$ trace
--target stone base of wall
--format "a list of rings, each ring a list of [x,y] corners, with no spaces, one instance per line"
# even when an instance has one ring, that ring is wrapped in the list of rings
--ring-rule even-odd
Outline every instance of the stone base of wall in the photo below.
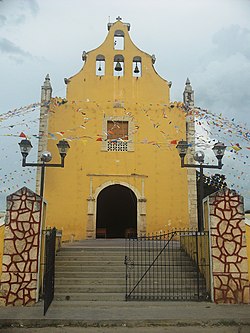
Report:
[[[211,267],[213,279],[213,298],[215,303],[228,303],[239,304],[243,303],[250,304],[250,285],[248,277],[248,267],[246,243],[246,234],[244,218],[244,213],[243,198],[235,192],[228,189],[224,189],[212,194],[209,198],[209,213],[211,245]]]
[[[244,304],[250,304],[250,289],[249,282],[247,274],[235,273],[231,273],[225,274],[219,273],[221,274],[214,274],[214,298],[216,303]]]
[[[36,300],[37,288],[37,273],[15,273],[11,272],[9,273],[3,273],[1,279],[1,287],[0,292],[3,297],[0,297],[0,306],[8,306],[10,305],[15,306],[25,306],[34,305]]]

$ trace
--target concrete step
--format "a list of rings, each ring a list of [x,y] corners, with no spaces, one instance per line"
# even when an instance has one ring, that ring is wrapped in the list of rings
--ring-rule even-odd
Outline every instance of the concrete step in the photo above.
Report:
[[[57,301],[124,301],[125,299],[125,294],[124,292],[120,293],[79,293],[78,292],[74,293],[62,293],[56,292],[54,296],[54,300]]]
[[[94,247],[90,248],[86,247],[79,248],[81,247],[62,247],[58,253],[92,253],[99,254],[103,253],[108,254],[108,253],[115,254],[125,254],[132,253],[136,250],[139,253],[145,253],[145,252],[149,253],[158,252],[162,251],[162,253],[169,253],[173,255],[177,253],[185,253],[185,251],[183,251],[179,248],[171,249],[173,248],[168,248],[162,249],[162,247],[143,247],[135,245],[129,248],[122,247],[118,248],[106,247]]]
[[[100,262],[105,261],[119,262],[124,263],[125,256],[99,256],[101,257],[93,256],[89,256],[83,255],[79,256],[77,255],[73,256],[69,255],[71,256],[60,256],[56,257],[56,262],[67,261],[84,261],[88,262],[91,261],[92,262],[96,261]]]
[[[107,308],[107,301],[103,300],[102,301],[94,300],[66,300],[59,300],[59,301],[54,299],[51,305],[51,307],[55,308],[59,307],[63,307],[82,308],[92,308],[97,309],[97,307],[101,308],[102,307]],[[123,299],[117,300],[111,300],[108,302],[108,306],[111,307],[128,307],[128,303],[125,300],[125,298],[123,294]],[[133,302],[129,307],[136,305],[137,307],[141,305],[141,302],[139,305],[137,302]]]
[[[99,265],[96,263],[88,265],[88,264],[73,262],[63,262],[59,263],[56,263],[55,267],[56,271],[64,271],[62,270],[68,271],[70,268],[72,272],[78,272],[80,271],[85,272],[83,271],[90,272],[100,272],[100,276],[102,271],[103,272],[107,272],[109,271],[118,272],[120,271],[125,272],[126,268],[127,267],[123,264],[119,264],[111,263],[112,264],[107,263],[103,264],[104,263],[99,263]]]
[[[57,252],[57,255],[68,255],[68,256],[77,254],[78,255],[94,255],[99,256],[103,255],[107,256],[109,255],[113,256],[114,255],[121,256],[125,254],[125,249],[116,250],[114,249],[113,251],[105,249],[106,248],[102,249],[93,248],[91,249],[63,249]]]
[[[124,260],[118,260],[106,259],[98,260],[98,258],[87,258],[69,259],[65,257],[61,258],[59,259],[61,260],[56,259],[56,266],[66,265],[75,266],[103,266],[107,265],[112,266],[118,266],[116,265],[124,266]],[[192,268],[192,263],[189,262],[191,261],[187,259],[183,260],[179,260],[174,258],[172,259],[167,261],[161,260],[156,260],[155,263],[154,268],[160,267],[177,266],[191,266]],[[141,260],[137,261],[136,259],[131,261],[127,261],[128,264],[136,266],[145,267],[149,267],[152,263],[153,259],[149,261],[145,261]]]
[[[64,279],[73,278],[79,278],[81,279],[85,278],[90,279],[95,278],[100,276],[103,278],[124,278],[125,276],[125,271],[120,271],[120,270],[116,272],[112,271],[106,271],[108,272],[102,271],[101,274],[100,274],[96,272],[84,271],[83,272],[79,271],[78,272],[74,271],[75,272],[67,271],[60,271],[56,270],[55,274],[55,278],[66,278]]]
[[[98,255],[91,254],[85,253],[79,253],[81,254],[75,253],[68,253],[63,255],[61,254],[56,256],[56,259],[57,261],[66,259],[67,260],[107,260],[124,261],[125,257],[123,254],[112,255],[110,254],[104,255],[106,254]]]
[[[63,301],[65,306],[65,302],[77,302],[76,305],[77,305],[81,302],[101,302],[105,301],[106,307],[110,302],[121,301],[125,301],[126,297],[124,292],[122,293],[61,293],[57,292],[54,296],[53,304],[55,302],[59,302]],[[129,296],[128,300],[187,300],[198,300],[198,293],[189,292],[185,292],[165,293],[167,294],[161,293],[150,294],[138,293],[134,293]],[[204,298],[205,300],[205,295]]]
[[[125,273],[125,267],[122,268],[121,266],[112,266],[112,270],[109,266],[102,266],[101,270],[100,271],[100,266],[85,267],[83,266],[66,266],[68,265],[61,266],[57,266],[56,264],[56,272],[71,272],[72,275],[75,272],[95,272],[97,276],[98,275],[102,275],[103,272],[113,272],[117,273],[123,272],[124,275]]]
[[[104,301],[100,301],[94,300],[96,301],[86,300],[74,300],[76,301],[68,300],[62,300],[58,301],[54,299],[52,305],[50,305],[56,308],[57,307],[78,307],[76,308],[86,307],[90,308],[92,307],[96,309],[98,307],[107,307],[107,301],[103,300]],[[110,300],[108,304],[109,307],[128,307],[128,302],[125,302],[125,297],[122,298],[124,299],[116,300]],[[142,305],[140,301],[139,305],[137,302],[132,302],[134,303],[129,304],[129,308],[130,307],[136,306],[137,307]]]
[[[102,260],[114,260],[119,261],[117,260],[124,261],[126,257],[127,260],[132,260],[140,262],[143,261],[152,262],[153,260],[162,261],[166,261],[164,262],[175,260],[181,261],[185,261],[189,260],[190,261],[189,257],[183,254],[177,254],[173,256],[171,255],[162,255],[158,259],[156,254],[139,256],[139,255],[130,256],[122,254],[103,254],[99,255],[90,253],[83,253],[79,254],[75,253],[69,253],[65,254],[61,254],[56,256],[56,260],[61,260],[65,258],[65,259],[70,260],[95,260],[93,261]]]
[[[116,254],[120,254],[125,253],[125,247],[114,248],[112,247],[95,247],[97,248],[89,247],[62,247],[58,253],[75,253],[73,252],[82,253],[88,253],[99,254],[100,256],[100,253],[110,253],[111,255],[115,253]]]
[[[106,286],[107,285],[125,285],[126,281],[124,276],[120,278],[102,278],[98,277],[88,278],[76,278],[71,276],[70,278],[55,278],[55,287],[62,286],[70,286],[74,285],[75,286],[98,285]],[[177,285],[181,285],[185,283],[184,285],[192,286],[198,283],[196,277],[192,277],[187,280],[187,278],[175,277],[176,278],[170,277],[170,279],[167,275],[163,281],[163,275],[158,277],[147,277],[142,280],[142,285],[151,284],[151,285],[156,284],[168,285],[170,286]],[[128,283],[136,283],[140,278],[131,280],[128,280]],[[203,279],[199,279],[199,283],[201,284],[203,283]]]
[[[58,293],[98,293],[125,293],[125,284],[121,285],[92,285],[86,284],[88,285],[55,285],[55,292]]]
[[[55,285],[55,292],[58,293],[101,293],[125,293],[126,289],[126,285],[93,285],[90,284],[86,285]],[[141,284],[136,287],[135,290],[136,293],[143,293],[143,294],[147,293],[168,294],[174,291],[176,293],[187,293],[194,292],[199,288],[196,288],[196,284],[192,283],[184,285],[183,283],[177,284],[170,284],[164,285],[151,282],[150,286],[149,284]],[[128,290],[133,290],[135,284],[132,284]],[[199,290],[202,290],[202,286],[201,284]]]
[[[68,271],[61,269],[63,268],[62,266],[60,271],[56,268],[55,277],[56,279],[63,278],[67,279],[74,278],[84,279],[87,278],[92,279],[99,278],[103,279],[110,278],[118,278],[125,279],[125,267],[121,270],[116,271],[112,270],[106,271],[102,271],[100,274],[96,271],[85,270],[81,271],[81,270],[76,271],[75,269],[74,271],[68,270]],[[174,271],[174,273],[172,270],[168,272],[167,271],[166,275],[168,279],[175,279],[179,277],[189,278],[196,278],[197,274],[195,270],[182,272],[177,272],[179,275]],[[148,274],[147,272],[147,277],[154,278],[158,275],[157,274],[150,272]],[[162,274],[163,277],[164,272],[159,271],[159,278]],[[132,276],[133,272],[129,272],[127,276]]]
[[[88,258],[84,258],[77,260],[69,260],[68,258],[64,257],[63,259],[59,260],[56,259],[56,264],[60,265],[64,263],[72,265],[89,265],[93,266],[98,265],[105,265],[109,264],[116,265],[123,265],[124,267],[124,260],[112,260],[106,259],[98,260],[97,258],[93,258],[93,260],[88,260]]]
[[[69,278],[55,278],[55,284],[56,286],[63,285],[109,285],[124,285],[125,283],[125,276],[116,278],[107,278],[99,277],[99,274],[98,277],[86,278],[77,278],[73,277]]]
[[[76,253],[80,254],[91,253],[98,255],[104,253],[105,255],[109,253],[118,255],[121,254],[126,254],[134,252],[132,251],[136,249],[138,254],[151,253],[155,253],[155,254],[159,253],[162,249],[161,247],[156,247],[152,248],[148,247],[142,247],[135,245],[133,248],[133,246],[129,249],[125,249],[125,246],[120,248],[111,248],[105,247],[101,248],[90,248],[72,247],[64,248],[66,247],[61,248],[57,255],[60,254],[65,254]],[[178,254],[178,253],[185,254],[185,252],[180,250],[179,248],[173,248],[175,249],[168,248],[162,251],[162,253],[173,255]]]
[[[81,264],[63,263],[59,264],[57,263],[55,268],[56,272],[69,272],[73,273],[84,272],[88,273],[92,272],[97,274],[96,275],[102,276],[102,273],[107,272],[114,273],[123,272],[124,275],[126,271],[125,265],[116,265],[112,264],[100,265],[102,264],[96,265],[85,265]],[[184,267],[175,265],[176,266],[168,268],[164,266],[155,268],[147,274],[152,275],[169,274],[170,276],[174,274],[181,276],[186,276],[191,274],[196,274],[196,270],[192,266],[188,266]],[[144,267],[134,267],[133,269],[129,268],[128,272],[131,274],[139,272],[144,273],[148,266]]]
[[[191,293],[179,293],[160,294],[160,293],[156,295],[150,294],[152,295],[137,294],[133,294],[128,296],[126,300],[129,301],[200,301],[200,299],[197,294]],[[204,296],[203,300],[206,300],[206,297]]]

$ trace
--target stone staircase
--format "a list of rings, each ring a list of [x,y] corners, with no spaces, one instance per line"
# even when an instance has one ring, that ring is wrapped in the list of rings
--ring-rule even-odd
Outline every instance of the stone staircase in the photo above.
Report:
[[[94,301],[123,301],[125,298],[125,279],[124,250],[125,240],[100,240],[90,241],[86,241],[78,242],[63,247],[58,253],[56,257],[55,288],[55,292],[54,301],[69,301],[73,302]]]
[[[64,245],[61,250],[57,253],[56,259],[55,288],[54,303],[67,304],[79,304],[97,302],[121,302],[125,300],[126,285],[124,260],[125,258],[125,240],[103,240],[87,240]],[[174,271],[167,273],[165,290],[156,289],[164,287],[157,287],[162,275],[162,269],[161,265],[152,272],[148,273],[146,278],[135,294],[135,300],[137,299],[137,295],[153,287],[146,283],[150,280],[154,283],[154,289],[158,293],[164,292],[169,295],[168,299],[177,300],[185,299],[196,300],[196,294],[192,296],[193,290],[196,290],[197,282],[196,270],[188,256],[177,250],[173,250],[178,252],[172,258],[169,252],[164,260],[169,264],[174,267]],[[200,277],[199,282],[200,288],[204,290],[204,280]],[[139,280],[136,276],[135,281]]]

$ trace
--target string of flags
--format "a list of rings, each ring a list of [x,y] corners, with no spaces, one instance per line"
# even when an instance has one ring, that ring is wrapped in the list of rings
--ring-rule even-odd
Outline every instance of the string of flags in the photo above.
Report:
[[[68,101],[64,99],[53,98],[50,103],[34,103],[18,108],[16,108],[0,115],[0,137],[34,138],[38,139],[45,136],[52,140],[58,140],[63,138],[69,141],[79,140],[84,144],[95,141],[99,142],[106,141],[116,142],[121,141],[125,141],[130,142],[136,145],[141,144],[153,145],[158,149],[174,149],[178,141],[176,137],[178,137],[182,134],[182,129],[174,120],[185,117],[189,120],[194,122],[196,128],[195,145],[198,148],[211,148],[215,142],[217,137],[227,145],[227,153],[225,158],[236,160],[244,165],[248,165],[249,152],[250,148],[250,132],[245,123],[237,123],[235,118],[228,119],[222,113],[218,115],[207,110],[197,107],[192,109],[187,107],[182,103],[172,103],[169,105],[161,103],[151,103],[147,104],[137,103],[132,106],[129,105],[125,107],[123,102],[109,100],[104,103],[105,107],[101,104],[93,100],[87,99],[83,101]],[[100,132],[93,135],[88,135],[89,122],[90,123],[96,120],[96,114],[93,118],[93,112],[96,108],[105,116],[104,110],[111,114],[110,110],[116,108],[123,109],[124,117],[128,117],[133,123],[133,130],[129,133],[133,135],[133,140],[128,137],[126,132],[116,139],[110,139],[116,128],[117,124],[114,117],[114,127],[107,131]],[[59,131],[46,133],[42,131],[38,133],[32,133],[34,125],[39,123],[39,120],[49,117],[62,105],[66,108],[72,108],[81,118],[81,123],[77,126],[73,128],[61,128]],[[139,140],[136,134],[140,132],[142,127],[138,120],[138,114],[139,112],[147,118],[151,127],[157,134],[157,140],[155,140],[154,135]],[[245,176],[246,172],[239,174],[236,178],[241,180]],[[168,127],[171,128],[172,133],[177,133],[175,138],[172,134],[170,138]],[[39,112],[41,107],[46,107],[43,113],[40,117]],[[235,178],[235,169],[232,168],[231,176]],[[176,106],[180,112],[171,116],[176,110]],[[26,118],[20,122],[16,120],[21,117]],[[30,117],[35,115],[35,119],[28,119]],[[154,114],[157,109],[157,116]]]
[[[250,142],[250,130],[247,129],[245,124],[240,124],[236,123],[234,118],[228,119],[220,114],[218,115],[207,110],[197,107],[193,109],[188,109],[183,105],[185,104],[176,102],[169,105],[163,104],[155,104],[151,103],[147,105],[136,103],[136,109],[144,112],[151,122],[154,128],[158,128],[162,126],[171,125],[173,120],[169,119],[168,123],[161,124],[153,119],[150,113],[153,107],[159,107],[159,111],[161,111],[163,120],[169,118],[165,110],[171,110],[175,106],[181,109],[185,112],[186,117],[191,116],[195,118],[195,124],[198,126],[204,125],[205,121],[209,128],[217,128],[219,132],[223,131],[226,134],[233,137],[237,136],[246,141]],[[51,102],[43,103],[35,103],[8,111],[0,116],[0,129],[7,128],[11,129],[22,124],[23,123],[16,123],[5,126],[1,126],[1,122],[15,116],[19,116],[24,115],[30,112],[38,111],[40,107],[46,106],[48,109],[41,118],[48,117],[50,114],[55,112],[54,108],[64,104],[73,106],[73,107],[80,103],[85,102],[84,110],[82,108],[76,108],[76,112],[80,113],[84,116],[83,123],[79,126],[83,129],[86,129],[86,125],[91,119],[86,116],[86,112],[89,111],[94,110],[96,106],[100,108],[100,104],[88,99],[84,101],[73,101],[69,102],[65,99],[58,99],[56,98],[51,100]],[[133,121],[135,117],[132,111],[135,107],[123,107],[124,111]],[[178,134],[179,127],[173,124],[176,131]],[[139,123],[134,127],[137,131],[139,128]],[[206,128],[204,129],[208,134],[212,133]],[[70,129],[63,129],[63,134]],[[39,119],[31,120],[31,122],[35,122],[39,120]],[[92,108],[87,106],[89,104],[93,104]],[[162,134],[166,134],[162,128],[161,131]],[[71,129],[73,131],[77,129]],[[38,136],[37,134],[33,134]]]
[[[207,148],[211,146],[211,135],[213,134],[211,128],[213,124],[217,127],[223,127],[223,124],[226,124],[224,134],[228,134],[232,137],[241,134],[243,139],[249,141],[250,137],[249,132],[246,127],[240,126],[239,124],[235,124],[235,118],[230,121],[221,114],[217,115],[201,108],[188,109],[181,103],[175,103],[177,107],[182,108],[185,112],[187,117],[191,115],[195,120],[196,125],[203,125],[202,128],[208,135],[207,140],[204,140],[204,133],[201,137],[196,135],[196,143],[197,147]],[[72,129],[66,129],[52,133],[46,133],[32,134],[33,137],[38,139],[47,134],[49,139],[58,140],[59,135],[70,141],[75,140],[88,140],[105,141],[109,140],[109,133],[105,132],[95,138],[93,136],[83,135],[68,135],[68,132],[75,132],[79,128],[86,129],[86,124],[92,119],[87,117],[86,116],[86,110],[84,113],[83,108],[77,108],[75,112],[80,112],[84,117],[82,125]],[[18,114],[18,116],[23,112],[33,111],[35,107],[45,106],[54,111],[53,108],[69,103],[66,99],[52,99],[51,103],[40,104],[42,103],[34,103],[24,107],[7,112],[2,118],[2,119]],[[167,138],[166,131],[160,129],[160,133],[164,136],[164,141],[157,141],[146,138],[139,142],[132,142],[135,144],[151,144],[155,145],[159,148],[164,147],[170,148],[177,143],[177,139],[171,139]],[[137,104],[137,108],[140,106],[146,115],[146,117],[153,106],[165,106],[162,110],[162,115],[165,120],[168,117],[166,113],[166,107],[171,110],[175,106],[173,105],[168,106],[165,104],[155,104],[151,103],[146,106]],[[227,146],[231,148],[231,152],[235,151],[236,152],[245,148],[250,150],[250,144],[246,146],[233,142],[229,143],[227,142]],[[150,116],[150,120],[154,128],[158,129],[162,125],[158,122],[156,122]],[[125,114],[134,119],[135,118],[132,112],[128,110],[129,108],[123,107]],[[124,137],[120,137],[111,141],[113,142],[127,140],[126,135]],[[141,126],[135,124],[135,130],[129,134],[136,134]],[[16,134],[6,133],[1,136],[19,136]],[[179,127],[175,125],[176,134],[180,131]],[[91,102],[95,104],[95,101],[85,100],[86,104]],[[210,129],[209,131],[204,124],[205,120]],[[72,101],[71,104],[75,105],[80,102]],[[43,115],[47,117],[51,110]],[[22,131],[23,135],[19,135],[21,137],[27,137]],[[216,117],[219,118],[217,122],[213,121]],[[13,128],[16,125],[10,125],[9,128]],[[172,121],[168,121],[168,125],[172,124]],[[100,107],[100,103],[95,105]]]

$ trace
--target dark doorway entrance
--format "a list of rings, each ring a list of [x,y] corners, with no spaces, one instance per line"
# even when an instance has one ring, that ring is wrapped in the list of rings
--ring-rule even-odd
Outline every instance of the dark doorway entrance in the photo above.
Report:
[[[96,238],[106,237],[107,238],[122,238],[130,236],[136,237],[137,233],[137,199],[133,191],[126,187],[121,185],[111,185],[102,190],[99,194],[97,200],[97,209],[96,232]]]

